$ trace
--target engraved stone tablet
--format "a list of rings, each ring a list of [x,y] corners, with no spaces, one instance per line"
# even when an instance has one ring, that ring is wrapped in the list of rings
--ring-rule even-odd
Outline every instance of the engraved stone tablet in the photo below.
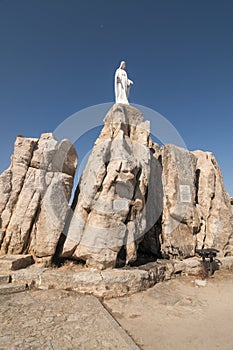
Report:
[[[190,186],[188,185],[181,185],[179,186],[180,194],[180,201],[183,202],[190,203],[191,201],[191,195]]]
[[[113,209],[118,211],[121,210],[128,210],[129,208],[129,202],[126,200],[120,199],[116,199],[118,200],[114,200],[113,203]]]

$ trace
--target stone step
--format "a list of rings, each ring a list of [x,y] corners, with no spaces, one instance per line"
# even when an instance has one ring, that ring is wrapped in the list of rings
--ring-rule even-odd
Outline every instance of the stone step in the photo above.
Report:
[[[9,275],[1,275],[0,273],[0,285],[10,283],[11,279],[11,276]]]
[[[28,288],[26,284],[21,284],[7,283],[9,284],[4,284],[0,285],[0,295],[7,294],[15,293],[24,291]]]
[[[28,267],[34,263],[32,256],[29,254],[25,255],[7,255],[0,257],[0,270],[3,271],[16,270]]]

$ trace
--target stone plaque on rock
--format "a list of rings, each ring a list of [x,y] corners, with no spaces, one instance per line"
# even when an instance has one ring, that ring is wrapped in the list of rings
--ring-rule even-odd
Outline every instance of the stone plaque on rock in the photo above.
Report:
[[[191,201],[191,195],[190,186],[188,185],[181,185],[179,186],[180,194],[180,201],[186,203],[190,203]]]
[[[129,202],[127,200],[121,199],[116,199],[118,200],[113,200],[113,209],[117,211],[122,210],[128,210],[129,208]]]

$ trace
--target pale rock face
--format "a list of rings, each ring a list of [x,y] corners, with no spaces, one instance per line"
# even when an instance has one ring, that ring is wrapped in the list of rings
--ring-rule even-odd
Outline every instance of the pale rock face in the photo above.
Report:
[[[0,177],[0,194],[1,192],[0,201],[1,230],[5,231],[8,225],[15,206],[20,192],[23,186],[24,181],[31,159],[33,150],[36,144],[37,139],[25,139],[21,137],[17,137],[14,148],[14,153],[11,160],[11,164],[10,168],[3,172]]]
[[[212,153],[199,151],[190,152],[173,145],[164,145],[161,150],[163,170],[162,178],[164,195],[163,200],[163,210],[161,234],[161,250],[162,254],[180,258],[194,256],[195,249],[210,248],[215,248],[219,250],[219,256],[230,255],[233,251],[233,232],[232,217],[229,197],[225,190],[220,170]]]
[[[220,250],[220,256],[228,255],[233,253],[233,240],[232,242],[233,231],[232,216],[231,211],[230,198],[225,189],[224,186],[221,172],[215,158],[211,152],[195,151],[193,153],[197,159],[196,169],[197,177],[197,196],[196,200],[201,222],[201,229],[198,234],[197,245],[198,248],[202,248],[203,245],[205,248],[214,247]]]
[[[196,235],[200,228],[200,222],[197,209],[195,205],[196,190],[195,183],[195,174],[196,158],[188,151],[173,145],[164,145],[161,150],[162,163],[163,169],[162,177],[164,197],[163,198],[162,234],[162,241],[161,250],[164,255],[170,255],[176,257],[189,257],[194,255],[196,244]]]
[[[125,106],[117,104],[113,106],[106,116],[104,128],[96,142],[81,179],[75,200],[76,204],[73,215],[65,233],[67,237],[62,252],[62,257],[71,257],[85,260],[88,266],[94,266],[100,268],[115,267],[117,256],[122,246],[126,246],[127,262],[136,260],[138,243],[143,239],[145,233],[148,229],[148,223],[147,216],[151,206],[146,203],[146,199],[150,178],[152,152],[149,148],[149,123],[144,121],[140,111],[131,106]],[[149,197],[152,203],[154,198]]]
[[[46,134],[42,134],[39,139],[30,139],[21,137],[17,137],[15,144],[10,168],[0,175],[0,216],[1,220],[0,249],[1,254],[12,254],[31,253],[36,261],[40,261],[42,257],[44,262],[49,262],[52,258],[55,252],[58,240],[63,229],[67,213],[69,208],[68,203],[72,190],[74,173],[77,165],[77,157],[75,149],[69,141],[64,140],[60,143],[56,141],[51,133]]]

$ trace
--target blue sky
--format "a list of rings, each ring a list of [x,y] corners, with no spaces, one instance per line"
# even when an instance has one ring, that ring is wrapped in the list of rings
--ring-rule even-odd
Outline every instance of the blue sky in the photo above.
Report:
[[[4,170],[9,164],[15,138],[18,133],[28,137],[38,137],[43,132],[51,132],[69,116],[84,108],[94,105],[113,101],[113,74],[122,59],[127,60],[127,73],[134,82],[130,101],[156,110],[171,122],[178,131],[189,149],[200,149],[214,153],[222,171],[227,191],[233,196],[233,164],[232,160],[233,100],[233,0],[227,0],[120,0],[116,1],[84,0],[0,0],[0,106],[1,128],[0,147],[1,151],[0,172]],[[90,148],[96,133],[92,131],[76,146],[81,159]]]

